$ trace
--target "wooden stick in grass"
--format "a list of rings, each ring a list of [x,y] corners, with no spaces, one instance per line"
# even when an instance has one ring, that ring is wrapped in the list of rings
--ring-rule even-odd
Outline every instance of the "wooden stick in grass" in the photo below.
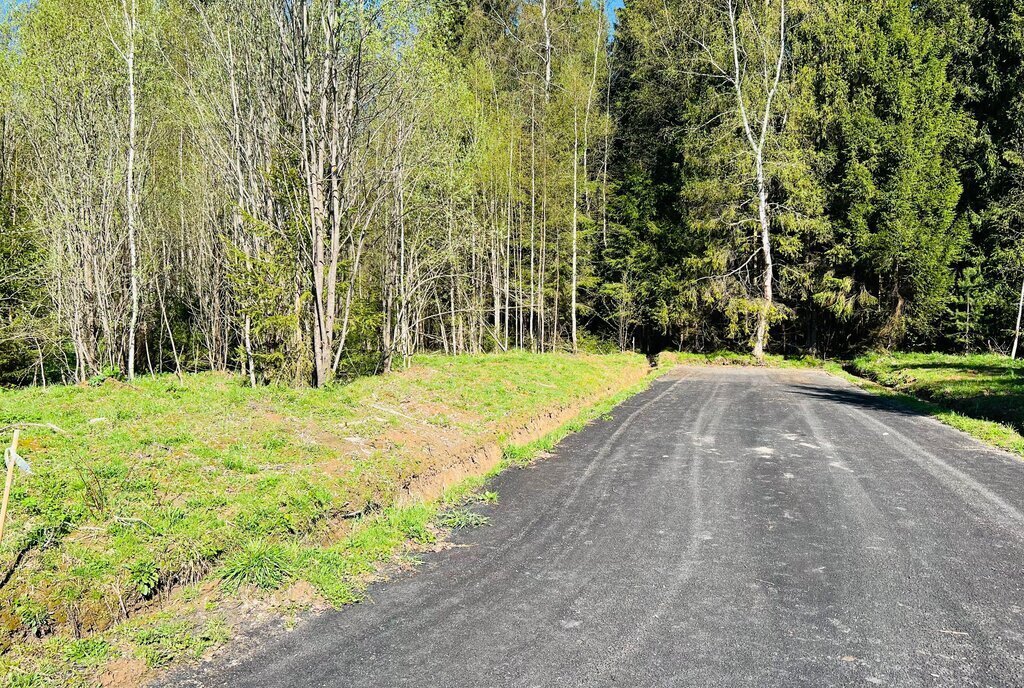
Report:
[[[15,428],[11,446],[5,453],[6,473],[6,478],[2,501],[0,505],[0,543],[2,543],[10,493],[12,486],[15,468],[15,457],[18,445],[20,430]]]

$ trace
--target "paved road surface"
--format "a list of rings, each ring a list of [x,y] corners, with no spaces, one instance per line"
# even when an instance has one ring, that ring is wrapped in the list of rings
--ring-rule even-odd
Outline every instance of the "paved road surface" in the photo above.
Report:
[[[496,481],[501,504],[485,507],[492,524],[457,536],[463,546],[429,557],[420,572],[373,588],[370,602],[320,616],[255,648],[237,649],[199,669],[173,675],[166,685],[251,687],[372,686],[824,686],[829,685],[1024,686],[1024,464],[929,419],[893,408],[821,372],[685,367],[617,409],[613,420],[599,422],[562,443],[555,456],[529,469],[508,472]]]

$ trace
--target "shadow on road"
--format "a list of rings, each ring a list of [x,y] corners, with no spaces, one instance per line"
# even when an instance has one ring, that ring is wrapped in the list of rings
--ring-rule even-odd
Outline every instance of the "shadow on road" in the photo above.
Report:
[[[813,399],[824,400],[855,407],[905,416],[918,417],[928,415],[923,412],[915,409],[905,403],[855,390],[847,390],[832,388],[803,385],[794,389],[792,393]]]

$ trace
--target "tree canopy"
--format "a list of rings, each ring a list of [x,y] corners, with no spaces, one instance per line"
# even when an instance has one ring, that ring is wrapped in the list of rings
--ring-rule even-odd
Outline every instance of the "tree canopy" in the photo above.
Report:
[[[730,348],[840,356],[872,347],[1010,351],[1015,340],[1024,276],[1024,12],[1014,0],[769,0],[626,0],[411,0],[32,0],[12,8],[0,23],[0,383],[80,381],[111,374],[235,369],[252,383],[325,384],[338,377],[390,368],[420,351]]]

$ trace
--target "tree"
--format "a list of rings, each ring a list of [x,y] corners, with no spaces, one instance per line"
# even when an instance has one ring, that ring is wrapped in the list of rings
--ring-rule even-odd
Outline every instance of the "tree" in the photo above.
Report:
[[[950,162],[969,127],[956,108],[939,35],[916,15],[909,3],[861,3],[833,2],[816,17],[814,47],[819,58],[814,67],[817,106],[822,113],[818,138],[828,164],[822,171],[828,192],[827,211],[839,233],[839,242],[850,250],[836,267],[838,275],[849,276],[867,287],[878,299],[880,309],[870,337],[888,347],[933,334],[950,297],[956,264],[966,238],[966,224],[956,216],[962,187],[955,168]]]
[[[765,150],[772,132],[774,112],[773,107],[781,82],[786,55],[786,0],[779,0],[777,42],[770,38],[771,34],[760,26],[768,17],[758,17],[751,11],[747,31],[741,24],[741,12],[735,0],[726,0],[732,56],[733,72],[727,78],[735,89],[738,109],[743,131],[754,159],[761,250],[763,262],[763,300],[758,311],[754,355],[758,361],[763,362],[770,314],[773,304],[774,269],[771,244],[771,213],[769,203],[768,182],[765,171]],[[760,56],[765,64],[749,66],[741,62],[741,51],[744,56]],[[772,5],[765,2],[766,10]],[[754,43],[749,49],[747,43]],[[756,121],[750,118],[756,114]]]

